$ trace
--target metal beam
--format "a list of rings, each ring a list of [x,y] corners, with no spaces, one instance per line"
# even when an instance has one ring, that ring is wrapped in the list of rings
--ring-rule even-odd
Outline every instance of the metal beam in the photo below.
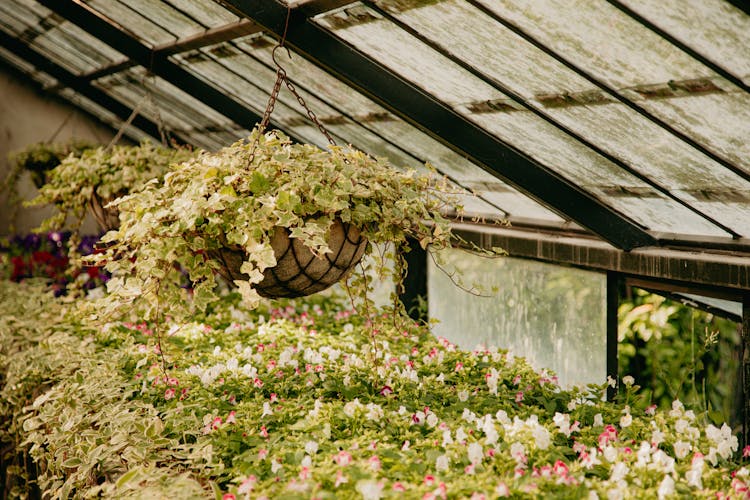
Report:
[[[425,132],[494,174],[500,176],[527,193],[626,251],[636,247],[656,244],[656,240],[638,224],[613,209],[580,188],[457,113],[445,104],[338,39],[332,34],[308,21],[303,13],[292,10],[287,35],[287,43],[305,57]],[[237,12],[261,25],[278,36],[283,34],[288,9],[273,0],[221,0]]]
[[[157,46],[153,50],[157,56],[167,56],[231,40],[262,31],[259,26],[247,20],[241,20],[237,22],[209,29],[204,32],[177,40],[177,41]],[[82,76],[91,81],[108,75],[116,73],[137,65],[136,61],[129,59],[121,62],[114,63],[87,73]]]
[[[44,56],[32,49],[28,45],[0,30],[0,45],[15,55],[31,64],[37,69],[51,76],[64,85],[106,109],[124,121],[130,117],[132,109],[111,97],[85,80],[71,73],[66,69],[49,60]],[[139,114],[132,120],[132,125],[154,138],[160,138],[159,125]]]
[[[607,272],[606,277],[606,370],[608,379],[618,381],[619,368],[618,357],[618,312],[620,301],[620,290],[621,278],[619,274],[615,272]],[[607,386],[607,401],[613,401],[617,394],[617,387]]]
[[[557,264],[569,265],[595,271],[615,271],[627,277],[639,277],[671,282],[673,289],[736,301],[739,294],[750,293],[750,250],[745,246],[736,245],[735,251],[720,250],[712,251],[671,248],[640,248],[625,252],[598,240],[577,235],[568,235],[456,222],[451,227],[468,242],[483,248],[501,247],[512,256],[532,259]]]
[[[211,85],[195,76],[175,63],[171,62],[165,54],[158,54],[89,7],[78,0],[39,0],[43,5],[125,55],[158,76],[171,83],[246,129],[252,129],[260,120],[260,116],[240,102],[226,95]]]

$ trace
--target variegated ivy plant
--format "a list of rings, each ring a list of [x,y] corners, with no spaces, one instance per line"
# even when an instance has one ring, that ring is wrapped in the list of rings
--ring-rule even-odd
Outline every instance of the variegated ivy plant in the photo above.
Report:
[[[113,273],[104,311],[112,312],[123,305],[143,304],[147,318],[168,310],[171,316],[190,312],[190,306],[202,310],[215,299],[216,273],[219,263],[210,256],[218,249],[229,246],[243,249],[246,258],[240,270],[248,279],[234,281],[248,306],[253,307],[261,300],[253,286],[263,279],[262,271],[277,264],[270,240],[275,229],[286,228],[317,255],[329,252],[326,236],[329,228],[337,218],[358,228],[371,245],[391,243],[391,251],[377,254],[378,261],[390,258],[396,262],[395,273],[399,274],[404,268],[395,247],[404,250],[412,237],[423,247],[448,245],[451,238],[449,222],[439,214],[450,203],[447,183],[433,175],[393,168],[386,159],[376,159],[352,148],[332,146],[329,152],[312,145],[292,143],[282,132],[274,131],[259,134],[257,128],[247,140],[241,140],[214,153],[204,152],[171,169],[164,177],[164,183],[151,183],[141,191],[119,199],[114,203],[120,211],[121,226],[102,238],[109,248],[92,259]],[[367,279],[360,277],[348,282],[352,295],[366,299]],[[192,301],[186,301],[183,272],[187,272],[192,285]]]
[[[78,155],[69,156],[47,174],[46,184],[41,187],[38,196],[26,204],[33,206],[52,204],[56,209],[56,213],[41,224],[40,231],[60,230],[65,224],[70,215],[80,224],[85,216],[93,195],[97,195],[105,203],[117,197],[139,189],[147,182],[163,175],[171,164],[184,161],[197,153],[185,148],[167,148],[155,145],[149,142],[144,142],[137,146],[117,145],[109,147],[102,146],[85,150]]]

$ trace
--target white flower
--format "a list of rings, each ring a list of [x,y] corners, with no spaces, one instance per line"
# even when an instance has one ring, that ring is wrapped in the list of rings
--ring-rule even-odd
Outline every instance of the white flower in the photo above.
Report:
[[[372,421],[378,421],[382,418],[384,413],[382,408],[378,405],[374,403],[368,403],[366,406],[367,411],[366,418]]]
[[[345,404],[343,410],[344,414],[351,418],[354,417],[356,411],[362,406],[357,397],[355,399]]]
[[[536,442],[536,445],[539,449],[544,450],[548,448],[551,444],[551,436],[548,430],[540,425],[536,425],[532,430],[532,433]]]
[[[506,411],[504,410],[500,410],[495,414],[495,419],[502,424],[505,425],[510,423],[510,420]]]
[[[617,457],[618,454],[617,449],[612,446],[606,446],[603,451],[602,453],[604,457],[608,462],[613,463],[616,461]]]
[[[568,437],[569,437],[571,433],[570,428],[570,415],[556,412],[553,418],[553,421],[558,428],[561,433]]]
[[[672,404],[672,409],[669,413],[669,416],[674,417],[679,417],[683,414],[684,410],[684,405],[678,400],[674,400]]]
[[[473,442],[469,444],[467,449],[467,453],[470,463],[475,464],[481,463],[483,456],[483,447],[478,442]]]
[[[652,433],[651,439],[651,443],[656,446],[657,446],[663,442],[665,438],[665,434],[660,430],[659,429],[655,429]]]
[[[632,423],[632,417],[629,413],[621,417],[620,422],[620,426],[623,428],[629,427]]]
[[[469,396],[469,392],[465,390],[461,390],[463,391],[459,391],[457,395],[459,400],[459,401],[463,402],[467,401]]]
[[[665,498],[674,494],[675,490],[675,483],[673,479],[670,475],[665,475],[665,476],[660,485],[657,492],[659,499]]]
[[[603,427],[604,425],[603,419],[602,415],[599,413],[594,416],[594,420],[593,425],[595,427]]]
[[[318,450],[319,446],[317,442],[312,440],[305,443],[305,452],[309,454],[309,455],[313,455],[316,454],[317,450]]]
[[[301,466],[304,467],[310,468],[312,465],[312,459],[310,455],[305,455],[305,456],[301,462],[300,463]]]
[[[683,434],[689,425],[688,421],[685,420],[680,418],[676,421],[675,422],[675,431],[679,434]]]
[[[437,471],[446,471],[449,467],[450,462],[449,458],[445,455],[441,455],[436,458],[436,463],[435,467]]]
[[[432,412],[428,412],[426,422],[429,428],[435,427],[438,423],[439,420],[437,416]]]
[[[518,442],[513,442],[510,447],[510,451],[511,455],[519,464],[525,462],[526,449],[525,449],[524,445]]]
[[[372,480],[359,480],[356,485],[356,489],[362,496],[363,500],[378,500],[382,497],[383,483]]]
[[[445,448],[454,442],[451,436],[451,430],[447,429],[443,431],[443,438],[442,447]]]
[[[463,429],[463,427],[459,427],[456,431],[456,439],[459,443],[463,442],[467,439],[467,435]]]
[[[612,469],[610,477],[610,481],[617,482],[623,479],[628,475],[629,469],[627,465],[623,462],[618,462]]]
[[[627,375],[622,378],[623,385],[628,386],[628,387],[633,385],[635,382],[634,377],[630,376],[631,375]]]
[[[692,447],[690,443],[685,442],[681,441],[674,442],[674,448],[675,456],[679,459],[685,458]]]
[[[467,408],[466,407],[463,411],[462,416],[461,418],[469,423],[473,423],[476,419],[476,415],[471,411]]]
[[[274,460],[271,464],[271,469],[272,473],[276,474],[277,472],[283,468],[283,465],[280,463]]]
[[[264,402],[263,407],[263,411],[261,417],[273,415],[273,410],[269,402]]]

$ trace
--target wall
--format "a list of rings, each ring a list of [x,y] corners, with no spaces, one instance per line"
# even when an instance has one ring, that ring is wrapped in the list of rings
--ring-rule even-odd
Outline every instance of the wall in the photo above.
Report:
[[[24,80],[22,75],[0,64],[0,180],[4,180],[9,170],[8,157],[9,153],[23,148],[32,143],[49,141],[60,127],[54,141],[63,142],[72,138],[78,138],[106,144],[114,134],[113,130],[97,121],[87,114],[78,110],[61,99],[43,93],[34,82]],[[16,233],[26,233],[36,226],[51,212],[48,207],[30,208],[20,207],[15,217]],[[9,234],[13,216],[13,210],[9,203],[7,193],[0,193],[0,236]],[[23,199],[32,199],[37,190],[26,172],[19,182],[19,193]],[[83,229],[84,234],[98,232],[92,220],[87,220]]]

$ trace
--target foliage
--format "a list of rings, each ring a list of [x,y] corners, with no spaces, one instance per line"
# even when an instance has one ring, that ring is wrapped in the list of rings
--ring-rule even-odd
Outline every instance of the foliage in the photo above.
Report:
[[[17,235],[9,238],[5,241],[0,240],[0,253],[7,261],[6,272],[3,277],[16,282],[30,278],[46,278],[55,295],[63,295],[72,289],[81,290],[91,290],[101,286],[110,278],[104,270],[94,267],[76,267],[70,263],[71,232],[52,232],[45,235],[31,234],[23,236]],[[93,251],[99,236],[83,236],[76,246],[75,253],[81,255],[90,255]]]
[[[6,180],[6,186],[14,185],[23,171],[30,172],[34,184],[39,188],[46,183],[46,176],[48,172],[58,166],[67,156],[79,157],[84,151],[94,148],[94,144],[84,140],[73,140],[66,143],[34,143],[21,150],[13,152],[8,156],[11,169]]]
[[[636,383],[644,387],[644,400],[661,408],[668,407],[674,399],[679,399],[699,408],[706,410],[714,422],[735,419],[738,405],[735,399],[738,382],[740,336],[736,323],[684,305],[657,295],[636,289],[632,299],[621,304],[619,312],[619,363],[621,376],[630,375],[635,377]]]
[[[39,195],[26,204],[33,206],[51,204],[57,209],[57,213],[42,223],[40,231],[58,230],[63,227],[68,216],[72,216],[80,223],[83,219],[94,195],[105,203],[117,197],[139,189],[146,183],[161,176],[168,168],[170,164],[186,160],[195,154],[192,150],[164,148],[148,142],[144,142],[138,146],[130,146],[118,145],[85,150],[80,156],[71,156],[63,160],[59,166],[49,172],[47,182],[40,190]]]
[[[280,132],[258,133],[257,128],[247,141],[240,141],[215,153],[206,152],[175,167],[165,174],[163,184],[148,184],[142,191],[119,199],[114,203],[120,211],[121,226],[103,237],[109,248],[94,258],[116,276],[108,284],[107,314],[122,304],[144,306],[146,318],[154,318],[161,309],[174,314],[187,313],[185,292],[178,286],[182,277],[175,263],[187,271],[194,286],[192,293],[194,304],[201,311],[215,299],[215,273],[220,264],[213,253],[220,249],[232,248],[245,253],[241,271],[247,278],[235,281],[249,308],[257,305],[260,298],[253,285],[263,280],[263,271],[277,264],[271,241],[274,231],[287,228],[292,236],[318,255],[331,253],[325,236],[336,219],[356,226],[372,245],[389,243],[404,251],[409,249],[408,238],[414,238],[423,248],[447,246],[451,239],[449,223],[438,214],[447,204],[442,194],[447,192],[444,182],[412,170],[397,170],[384,159],[375,159],[353,149],[333,146],[329,152],[310,145],[294,144]],[[398,277],[404,266],[398,252],[388,251],[382,256],[396,261],[395,271]],[[362,291],[368,288],[365,278],[350,282],[350,289]]]
[[[553,374],[533,371],[525,361],[500,350],[461,351],[417,324],[395,327],[390,318],[378,317],[373,325],[329,299],[311,298],[272,310],[243,308],[236,293],[223,297],[193,321],[162,324],[169,334],[156,338],[153,324],[142,322],[91,324],[80,321],[75,305],[53,300],[34,283],[14,284],[0,281],[0,418],[9,425],[0,428],[0,439],[30,453],[38,467],[38,483],[45,497],[188,498],[481,498],[514,497],[594,498],[743,497],[747,492],[749,471],[732,458],[739,445],[727,427],[714,426],[676,400],[668,411],[635,411],[639,393],[629,377],[619,402],[602,402],[603,385],[565,392],[556,385]],[[15,493],[24,494],[20,467],[12,478]],[[161,371],[159,351],[168,359],[168,371]]]

